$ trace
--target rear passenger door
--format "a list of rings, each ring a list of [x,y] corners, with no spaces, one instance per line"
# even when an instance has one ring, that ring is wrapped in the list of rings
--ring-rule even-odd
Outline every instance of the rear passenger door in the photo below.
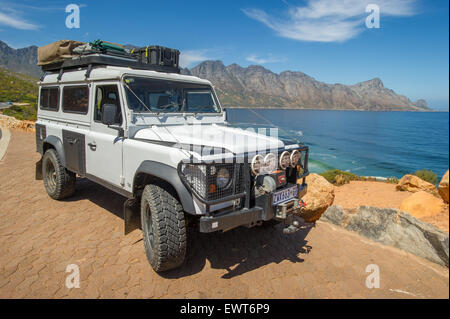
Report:
[[[93,90],[91,120],[91,130],[86,139],[86,160],[87,158],[86,170],[89,178],[100,183],[106,182],[106,185],[111,184],[118,187],[123,188],[122,167],[122,160],[123,138],[118,136],[118,130],[110,128],[102,123],[102,109],[105,104],[116,104],[118,111],[115,125],[122,126],[124,122],[122,110],[123,105],[117,84],[111,82],[109,83],[99,83],[95,84]]]

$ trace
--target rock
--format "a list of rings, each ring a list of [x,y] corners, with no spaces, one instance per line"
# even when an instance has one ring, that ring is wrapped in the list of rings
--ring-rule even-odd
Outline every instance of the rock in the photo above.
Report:
[[[404,199],[400,206],[400,210],[405,211],[417,218],[429,216],[433,216],[439,214],[445,207],[444,203],[438,198],[424,191],[419,191]]]
[[[447,169],[447,171],[444,175],[440,183],[439,182],[438,190],[439,194],[443,200],[444,202],[449,203],[449,172]]]
[[[338,226],[343,226],[344,223],[346,219],[347,214],[341,206],[333,205],[328,208],[323,214],[320,219],[321,220],[329,222]]]
[[[425,181],[418,177],[414,175],[407,174],[401,178],[396,187],[397,190],[402,191],[416,192],[421,191],[426,191],[430,193],[435,193],[436,189],[434,185],[430,183]]]
[[[342,207],[334,206],[330,206],[320,219],[341,226],[350,231],[353,231],[374,241],[387,245],[393,246],[434,262],[447,267],[449,266],[449,235],[432,225],[419,220],[407,213],[393,209],[386,209],[364,206],[360,206],[355,214],[350,214],[343,210]]]
[[[318,220],[328,207],[332,205],[335,196],[334,193],[334,186],[330,183],[323,177],[317,174],[312,173],[306,177],[306,182],[308,185],[307,194],[302,198],[306,204],[306,206],[301,215],[305,220],[305,221],[310,222]]]
[[[18,120],[13,117],[8,116],[1,114],[0,115],[0,124],[12,129],[18,129],[23,130],[29,132],[35,132],[35,123],[32,121],[22,120]]]

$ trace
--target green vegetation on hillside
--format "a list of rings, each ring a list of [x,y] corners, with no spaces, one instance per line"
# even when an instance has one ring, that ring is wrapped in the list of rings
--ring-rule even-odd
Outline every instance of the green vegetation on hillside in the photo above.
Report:
[[[367,177],[359,176],[355,174],[337,169],[333,169],[327,171],[320,174],[322,176],[329,182],[333,184],[338,186],[346,184],[350,182],[351,181],[376,181],[376,178]]]
[[[30,105],[20,106],[16,105],[2,111],[3,114],[11,116],[21,120],[36,120],[36,112],[38,91],[38,87],[36,83],[38,80],[30,76],[14,72],[1,68],[0,69],[0,102],[8,102],[8,101],[20,103],[27,103]]]
[[[415,175],[424,180],[434,185],[438,183],[438,175],[431,170],[422,169],[424,170],[420,170],[416,171],[414,175]]]

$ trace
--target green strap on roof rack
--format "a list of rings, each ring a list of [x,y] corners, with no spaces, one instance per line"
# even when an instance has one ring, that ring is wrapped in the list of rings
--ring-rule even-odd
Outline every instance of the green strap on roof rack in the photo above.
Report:
[[[98,49],[96,50],[103,51],[110,50],[124,53],[125,52],[126,52],[125,48],[119,45],[103,41],[104,40],[96,40],[90,43],[90,44],[93,49]]]

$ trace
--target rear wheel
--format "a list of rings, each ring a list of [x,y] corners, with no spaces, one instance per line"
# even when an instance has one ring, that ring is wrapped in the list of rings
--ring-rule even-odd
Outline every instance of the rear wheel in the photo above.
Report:
[[[141,220],[144,244],[148,260],[154,270],[160,272],[176,268],[182,265],[185,259],[186,251],[186,226],[183,208],[170,185],[161,182],[145,186],[141,200]]]
[[[54,199],[58,200],[66,198],[72,195],[75,191],[75,184],[76,178],[75,174],[69,171],[62,165],[58,155],[54,149],[48,149],[45,153],[42,160],[42,174],[45,187],[48,195]]]

